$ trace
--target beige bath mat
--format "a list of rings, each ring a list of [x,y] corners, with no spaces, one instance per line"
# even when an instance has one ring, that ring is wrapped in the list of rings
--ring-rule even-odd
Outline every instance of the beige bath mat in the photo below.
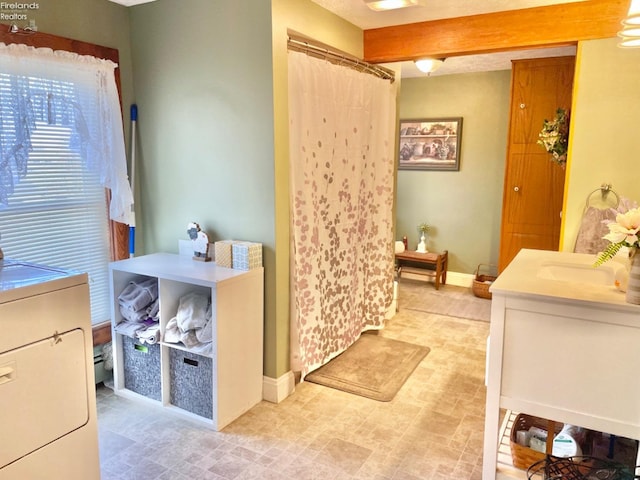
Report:
[[[391,401],[396,394],[417,366],[431,350],[427,347],[387,338],[376,334],[363,334],[351,347],[325,365],[310,373],[306,376],[304,380],[380,401]]]

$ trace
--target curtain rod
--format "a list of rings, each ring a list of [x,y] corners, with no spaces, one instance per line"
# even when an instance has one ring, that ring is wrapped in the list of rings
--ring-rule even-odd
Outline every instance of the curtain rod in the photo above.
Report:
[[[346,66],[362,72],[371,74],[383,79],[390,80],[392,84],[395,79],[395,73],[391,70],[384,67],[369,63],[344,53],[330,50],[328,48],[311,43],[307,39],[302,40],[289,36],[288,41],[288,49],[294,51],[301,52],[319,59],[324,59],[334,64]]]

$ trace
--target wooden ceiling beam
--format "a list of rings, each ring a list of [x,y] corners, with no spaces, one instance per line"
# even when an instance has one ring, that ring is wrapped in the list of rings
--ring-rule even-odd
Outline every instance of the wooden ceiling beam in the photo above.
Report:
[[[364,30],[364,60],[373,63],[381,63],[412,60],[422,57],[445,57],[554,46],[575,45],[578,41],[614,37],[621,28],[620,22],[626,16],[629,6],[629,0],[589,0],[577,2],[446,19]]]

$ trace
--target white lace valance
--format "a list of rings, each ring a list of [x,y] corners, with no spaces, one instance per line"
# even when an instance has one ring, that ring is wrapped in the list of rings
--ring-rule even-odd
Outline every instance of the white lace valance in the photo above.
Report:
[[[72,131],[69,148],[79,152],[87,167],[98,174],[102,185],[111,190],[110,219],[130,225],[133,221],[132,205],[133,198],[128,179],[121,110],[114,74],[116,64],[110,61],[68,52],[13,44],[7,45],[0,43],[0,207],[9,203],[16,184],[27,175],[32,132],[37,122],[45,121],[49,124],[68,127]]]

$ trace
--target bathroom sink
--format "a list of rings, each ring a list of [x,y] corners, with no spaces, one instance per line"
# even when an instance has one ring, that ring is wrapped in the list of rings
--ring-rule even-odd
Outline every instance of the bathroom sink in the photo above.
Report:
[[[615,282],[615,275],[617,270],[622,265],[602,265],[598,267],[594,267],[591,265],[557,262],[542,262],[537,273],[538,278],[549,280],[596,285],[613,286]]]
[[[68,276],[68,272],[45,267],[7,260],[5,260],[0,263],[0,290],[7,290],[19,287],[43,282]]]

